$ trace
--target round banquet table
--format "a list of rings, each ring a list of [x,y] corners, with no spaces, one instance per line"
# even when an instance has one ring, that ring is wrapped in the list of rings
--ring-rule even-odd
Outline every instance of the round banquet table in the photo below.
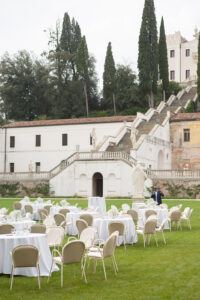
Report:
[[[8,220],[5,222],[6,221],[0,222],[0,225],[5,224],[10,224],[14,226],[17,232],[18,231],[22,231],[26,229],[30,229],[31,226],[36,223],[35,221],[31,220],[27,220],[11,221]]]
[[[133,221],[131,217],[127,216],[123,217],[119,217],[113,218],[108,217],[94,218],[93,227],[95,227],[96,228],[100,239],[106,240],[109,237],[108,226],[109,223],[114,221],[118,222],[122,222],[125,226],[125,231],[126,243],[128,244],[132,244],[137,242],[137,235],[134,222]],[[119,237],[118,242],[118,246],[123,243],[123,237]]]
[[[98,212],[84,211],[80,211],[78,212],[71,212],[67,214],[67,222],[72,222],[72,224],[67,226],[66,229],[66,234],[73,235],[78,235],[78,231],[76,225],[76,220],[80,218],[79,217],[83,214],[90,214],[94,217],[98,215],[99,214]]]
[[[138,210],[139,215],[139,219],[140,217],[144,225],[146,221],[145,212],[148,210],[152,210],[156,211],[158,218],[158,226],[160,226],[163,220],[167,218],[168,218],[169,212],[168,214],[168,209],[164,208],[159,208],[157,205],[156,207],[141,209]],[[169,225],[167,221],[165,224],[165,228],[163,229],[169,229]]]
[[[38,209],[42,209],[47,205],[52,205],[51,203],[45,202],[31,202],[21,201],[22,207],[21,211],[23,215],[25,212],[25,205],[31,205],[33,208],[33,219],[36,220],[40,220],[39,214],[38,213]]]
[[[7,274],[11,274],[12,259],[10,253],[16,246],[23,245],[32,245],[38,248],[40,255],[39,265],[40,267],[40,276],[48,276],[52,262],[52,258],[50,250],[48,244],[46,234],[37,234],[29,233],[27,234],[23,234],[19,235],[15,234],[5,235],[0,235],[0,273]],[[36,268],[16,268],[14,274],[17,275],[21,275],[33,277],[37,277],[37,272]],[[59,271],[58,267],[54,263],[52,271]]]
[[[98,208],[98,212],[101,214],[105,214],[106,212],[106,207],[105,198],[103,197],[89,197],[88,202],[88,207]]]

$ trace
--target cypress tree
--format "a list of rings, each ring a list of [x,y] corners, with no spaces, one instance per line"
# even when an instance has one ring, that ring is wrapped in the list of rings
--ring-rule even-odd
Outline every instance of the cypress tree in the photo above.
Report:
[[[200,32],[199,34],[198,49],[198,58],[197,73],[197,90],[198,98],[200,101]]]
[[[111,42],[109,42],[107,48],[106,56],[105,60],[103,78],[103,93],[104,101],[108,103],[107,108],[111,108],[111,104],[113,101],[113,107],[115,115],[116,113],[116,106],[115,95],[116,75],[116,71],[115,64],[112,52],[112,49]]]
[[[152,107],[154,106],[154,95],[157,91],[158,67],[158,53],[157,32],[157,28],[155,12],[154,4],[154,0],[145,0],[145,3],[143,11],[142,22],[140,30],[139,41],[138,70],[139,68],[139,82],[141,94],[148,97],[149,106]]]
[[[163,92],[163,98],[165,102],[165,95],[168,99],[169,93],[169,76],[168,65],[167,48],[165,32],[164,23],[163,17],[162,16],[160,28],[159,47],[159,63],[160,79],[162,80]]]

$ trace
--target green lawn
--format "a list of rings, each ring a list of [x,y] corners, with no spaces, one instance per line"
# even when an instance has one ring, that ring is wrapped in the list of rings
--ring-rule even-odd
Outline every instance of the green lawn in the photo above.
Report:
[[[15,277],[14,282],[13,291],[9,291],[9,276],[0,275],[0,300],[38,299],[94,299],[98,300],[102,299],[162,299],[185,300],[200,299],[200,202],[189,201],[182,201],[183,207],[189,206],[195,209],[191,219],[192,231],[189,230],[186,225],[182,225],[183,232],[173,230],[172,232],[165,231],[165,235],[167,242],[166,247],[163,243],[162,237],[158,233],[159,245],[157,249],[153,237],[150,245],[144,250],[142,236],[139,236],[139,242],[133,246],[128,245],[126,252],[123,246],[117,248],[115,254],[119,269],[117,277],[114,275],[114,271],[110,267],[109,261],[106,265],[108,281],[105,281],[101,263],[99,262],[97,268],[97,273],[93,275],[93,265],[91,264],[89,269],[86,269],[88,284],[85,284],[81,276],[80,268],[77,268],[77,276],[75,280],[73,277],[73,266],[68,266],[64,268],[64,287],[60,289],[60,272],[53,272],[49,285],[46,277],[42,277],[41,282],[42,286],[41,290],[38,290],[37,279],[18,276]],[[131,200],[107,200],[107,209],[114,203],[118,208],[123,203],[131,204]],[[0,207],[12,208],[13,199],[0,199]],[[77,203],[82,207],[87,207],[87,200],[74,199],[76,200],[67,200],[72,204]],[[164,201],[170,207],[181,203],[180,201]]]

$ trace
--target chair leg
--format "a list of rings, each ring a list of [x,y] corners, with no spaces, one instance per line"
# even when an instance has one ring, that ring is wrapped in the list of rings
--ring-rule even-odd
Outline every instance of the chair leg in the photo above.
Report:
[[[164,232],[162,230],[162,234],[165,245],[166,245],[166,238],[165,240]]]
[[[154,238],[157,246],[158,248],[157,236],[155,231],[154,233]]]
[[[104,272],[105,280],[107,280],[107,278],[105,266],[104,259],[102,257],[102,263]]]
[[[85,264],[81,263],[82,274],[82,278],[84,275],[85,283],[87,283],[87,280],[85,272]]]
[[[51,273],[53,265],[53,258],[52,261],[49,274],[47,282],[48,283],[50,279],[51,275]]]
[[[94,261],[94,273],[96,273],[97,260],[95,258]]]
[[[39,290],[41,288],[40,277],[40,268],[38,263],[37,268],[38,278],[38,282]]]
[[[116,276],[117,274],[116,268],[113,256],[111,258],[112,261],[115,274]]]
[[[118,268],[116,260],[114,255],[113,253],[113,257],[115,264],[116,270],[118,273]]]
[[[63,287],[63,264],[61,264],[61,287]]]
[[[125,246],[126,241],[125,234],[124,235],[124,240],[123,238],[124,243],[124,247],[126,251],[126,244]]]
[[[144,247],[145,249],[146,236],[143,234]]]
[[[12,290],[13,283],[14,277],[14,268],[12,265],[10,280],[11,278],[10,290]]]

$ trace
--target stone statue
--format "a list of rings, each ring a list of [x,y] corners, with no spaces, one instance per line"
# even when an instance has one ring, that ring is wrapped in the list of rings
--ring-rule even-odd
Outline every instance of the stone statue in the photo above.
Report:
[[[95,128],[93,128],[91,133],[92,143],[93,149],[97,148],[96,147],[96,132]]]
[[[134,198],[136,200],[143,200],[144,198],[144,184],[147,177],[147,176],[142,167],[142,166],[141,162],[138,162],[136,166],[133,166],[132,178],[133,190],[133,194],[132,198]]]
[[[33,172],[33,164],[31,160],[28,166],[29,172]]]
[[[195,26],[194,33],[193,37],[194,36],[197,40],[199,37],[199,32],[197,26]]]
[[[136,142],[136,137],[138,133],[138,131],[135,127],[133,123],[132,122],[131,128],[131,132],[130,137],[133,148]]]

